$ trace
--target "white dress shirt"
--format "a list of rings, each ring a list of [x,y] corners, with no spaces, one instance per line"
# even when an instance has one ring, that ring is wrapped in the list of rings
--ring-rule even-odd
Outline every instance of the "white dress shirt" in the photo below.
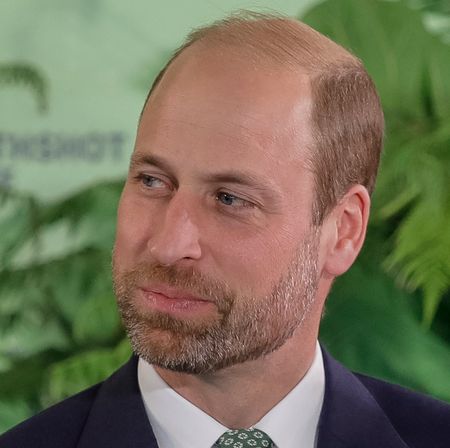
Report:
[[[138,382],[149,420],[160,448],[211,448],[220,436],[229,429],[201,410],[176,392],[164,382],[151,365],[139,358],[138,367]],[[317,428],[322,406],[325,386],[325,378],[321,348],[317,342],[315,355],[312,365],[301,381],[273,408],[257,423],[252,427],[261,430],[268,434],[278,448],[315,448]]]

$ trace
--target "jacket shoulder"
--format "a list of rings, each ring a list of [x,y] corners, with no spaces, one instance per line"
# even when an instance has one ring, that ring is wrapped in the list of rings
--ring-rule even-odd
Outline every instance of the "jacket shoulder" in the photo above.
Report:
[[[11,429],[0,437],[0,447],[3,448],[69,448],[75,447],[82,431],[86,420],[101,383],[85,390],[43,411]]]
[[[360,374],[355,374],[370,392],[408,446],[421,447],[445,447],[450,446],[450,405],[444,402],[410,390],[400,386]]]

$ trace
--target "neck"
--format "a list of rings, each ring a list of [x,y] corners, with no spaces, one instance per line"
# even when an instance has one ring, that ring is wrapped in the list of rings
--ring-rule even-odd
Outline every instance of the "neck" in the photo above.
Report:
[[[317,332],[312,332],[302,326],[280,349],[259,359],[243,363],[203,375],[195,375],[171,371],[157,367],[155,369],[164,381],[179,394],[219,422],[229,428],[248,428],[254,425],[298,384],[307,372],[313,361],[316,347]]]

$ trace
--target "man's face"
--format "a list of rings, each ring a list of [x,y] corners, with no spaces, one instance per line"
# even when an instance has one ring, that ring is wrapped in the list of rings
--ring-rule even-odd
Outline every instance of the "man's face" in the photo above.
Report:
[[[311,227],[311,212],[313,197],[313,177],[305,165],[307,148],[311,146],[309,85],[306,78],[277,70],[259,70],[230,54],[226,63],[213,52],[200,54],[195,47],[184,52],[173,64],[153,94],[140,122],[129,174],[120,202],[114,260],[114,285],[121,313],[136,352],[149,362],[170,369],[194,373],[212,371],[270,353],[284,344],[307,317],[314,304],[320,268],[318,230]]]

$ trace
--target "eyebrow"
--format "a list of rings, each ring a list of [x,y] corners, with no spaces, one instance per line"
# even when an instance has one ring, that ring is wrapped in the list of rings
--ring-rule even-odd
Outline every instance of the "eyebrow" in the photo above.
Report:
[[[250,173],[243,171],[237,171],[232,170],[228,171],[214,173],[210,173],[202,176],[202,180],[208,183],[222,183],[237,184],[247,186],[258,190],[265,191],[271,191],[271,189],[267,187],[267,181],[264,180]]]
[[[131,158],[130,163],[130,170],[135,169],[144,165],[151,165],[161,169],[169,174],[173,175],[173,171],[169,163],[162,158],[154,155],[142,154],[138,154],[134,153]]]
[[[264,194],[275,201],[279,196],[277,188],[275,186],[271,187],[271,182],[246,171],[231,170],[205,174],[200,177],[203,182],[213,184],[221,183],[242,185],[251,188]],[[174,178],[176,177],[170,163],[163,158],[155,155],[145,154],[133,154],[131,158],[130,169],[135,169],[144,165],[151,165],[164,171],[169,175]]]

